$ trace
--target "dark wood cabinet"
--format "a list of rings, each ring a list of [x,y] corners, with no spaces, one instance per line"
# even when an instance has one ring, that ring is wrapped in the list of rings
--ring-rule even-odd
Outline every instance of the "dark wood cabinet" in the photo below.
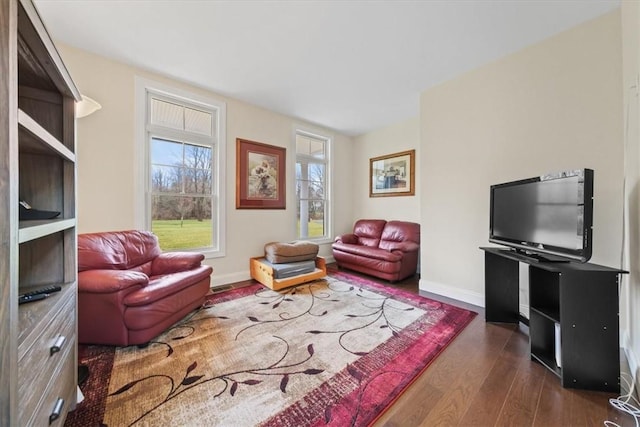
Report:
[[[620,388],[619,300],[618,295],[619,276],[626,271],[588,263],[564,262],[542,262],[529,259],[509,250],[496,248],[481,248],[485,253],[485,291],[486,321],[516,323],[520,319],[518,295],[519,289],[519,261],[529,265],[529,330],[531,358],[539,362],[557,375],[564,387],[617,392]]]

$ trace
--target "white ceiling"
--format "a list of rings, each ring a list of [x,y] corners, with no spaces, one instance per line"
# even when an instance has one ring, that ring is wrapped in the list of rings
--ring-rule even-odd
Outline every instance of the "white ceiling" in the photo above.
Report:
[[[206,88],[218,93],[330,128],[349,135],[357,135],[419,114],[419,94],[428,88],[618,7],[621,2],[614,0],[359,1],[207,1],[185,0],[180,1],[70,0],[34,0],[52,37],[67,44]]]

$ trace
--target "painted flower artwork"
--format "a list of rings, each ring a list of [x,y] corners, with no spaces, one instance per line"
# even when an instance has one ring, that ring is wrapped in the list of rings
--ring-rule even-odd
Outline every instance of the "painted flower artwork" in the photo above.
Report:
[[[278,174],[278,157],[256,152],[248,152],[248,166],[247,195],[248,199],[278,199],[278,184],[277,180]]]

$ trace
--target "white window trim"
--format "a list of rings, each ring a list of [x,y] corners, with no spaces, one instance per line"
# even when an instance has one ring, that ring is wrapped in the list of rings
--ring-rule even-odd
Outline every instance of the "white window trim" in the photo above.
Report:
[[[148,210],[150,206],[150,196],[148,192],[149,144],[147,140],[146,118],[147,110],[147,92],[152,92],[173,98],[182,99],[189,104],[201,104],[206,108],[218,110],[219,117],[217,128],[217,153],[213,167],[216,174],[213,184],[217,195],[215,206],[217,210],[217,225],[214,229],[218,244],[218,249],[200,251],[207,258],[216,258],[226,256],[226,103],[182,90],[162,83],[136,76],[135,81],[135,143],[133,159],[134,165],[134,190],[133,194],[134,222],[136,228],[146,230],[150,229]]]
[[[320,129],[314,129],[304,125],[295,125],[293,129],[292,139],[293,143],[292,152],[295,154],[292,156],[293,184],[294,191],[293,196],[297,205],[298,201],[295,193],[297,153],[296,152],[296,136],[299,134],[319,139],[326,140],[326,189],[327,195],[325,199],[328,204],[326,223],[325,237],[319,238],[304,238],[319,244],[333,243],[333,224],[334,210],[332,197],[333,193],[333,178],[332,155],[333,135]],[[296,238],[299,238],[296,231]],[[294,232],[296,227],[294,223]]]

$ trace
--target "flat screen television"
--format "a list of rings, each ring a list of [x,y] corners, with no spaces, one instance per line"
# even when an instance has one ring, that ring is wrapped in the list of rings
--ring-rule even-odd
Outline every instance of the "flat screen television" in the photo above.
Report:
[[[511,247],[534,260],[549,261],[575,260],[581,262],[586,262],[591,258],[592,250],[593,198],[593,169],[581,169],[548,174],[542,176],[494,185],[490,186],[490,242]]]

